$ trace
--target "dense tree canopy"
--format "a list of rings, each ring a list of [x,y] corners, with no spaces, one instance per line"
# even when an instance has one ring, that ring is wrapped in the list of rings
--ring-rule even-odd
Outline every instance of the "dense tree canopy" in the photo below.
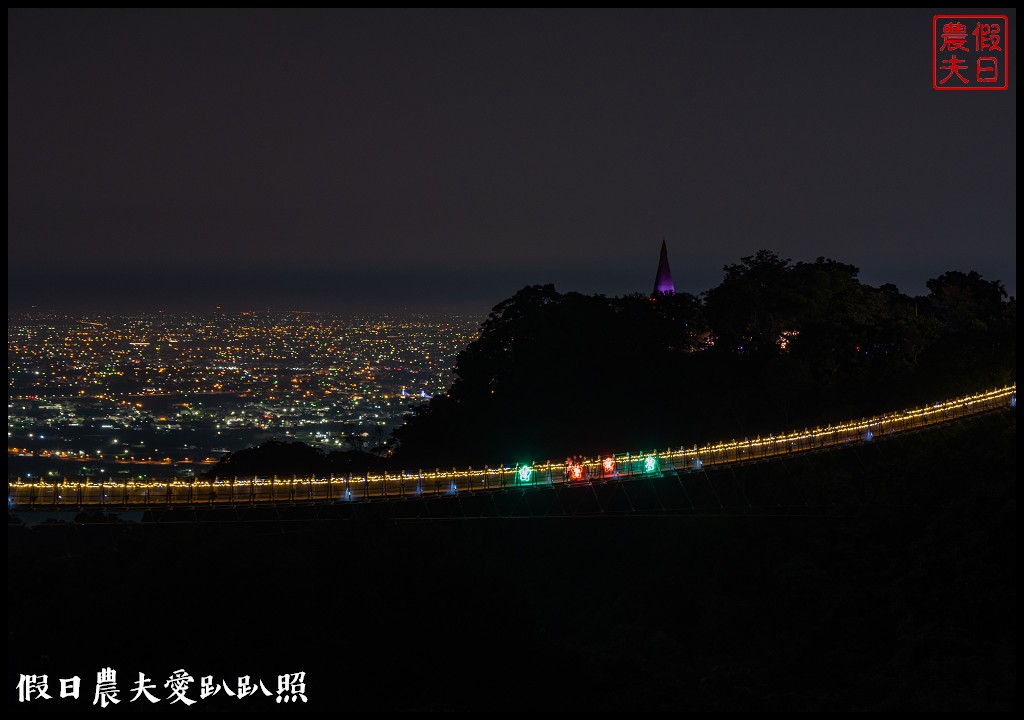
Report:
[[[726,267],[723,282],[699,298],[685,294],[652,299],[638,295],[615,298],[558,293],[552,285],[526,287],[495,307],[475,340],[459,355],[450,391],[413,414],[395,434],[399,441],[398,462],[408,465],[510,463],[579,454],[646,449],[725,437],[752,435],[877,411],[1008,380],[1015,374],[1015,306],[998,282],[986,281],[976,273],[950,272],[928,282],[929,296],[912,299],[890,284],[876,288],[859,282],[857,267],[825,258],[795,263],[765,249]]]

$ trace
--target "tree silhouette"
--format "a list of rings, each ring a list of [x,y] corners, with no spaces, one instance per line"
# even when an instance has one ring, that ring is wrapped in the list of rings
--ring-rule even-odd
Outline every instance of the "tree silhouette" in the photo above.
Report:
[[[928,283],[932,293],[927,299],[912,299],[890,284],[877,288],[859,282],[857,267],[826,258],[795,263],[768,249],[725,266],[722,284],[704,293],[704,303],[685,293],[653,299],[638,294],[615,298],[558,293],[552,285],[530,285],[496,306],[481,327],[479,336],[458,356],[450,391],[411,413],[397,432],[397,462],[409,465],[511,463],[582,453],[593,454],[772,432],[798,424],[815,425],[860,412],[875,412],[1012,377],[1015,372],[1015,302],[1006,303],[1001,284],[985,281],[974,273],[947,273]],[[964,341],[961,328],[973,329],[976,335]]]

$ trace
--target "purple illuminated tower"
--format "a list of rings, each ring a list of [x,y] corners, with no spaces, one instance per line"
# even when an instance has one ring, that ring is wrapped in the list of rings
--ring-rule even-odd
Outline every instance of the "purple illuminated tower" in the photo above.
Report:
[[[661,248],[660,258],[652,297],[656,297],[660,295],[675,295],[675,289],[671,274],[667,252],[667,247],[664,239]]]

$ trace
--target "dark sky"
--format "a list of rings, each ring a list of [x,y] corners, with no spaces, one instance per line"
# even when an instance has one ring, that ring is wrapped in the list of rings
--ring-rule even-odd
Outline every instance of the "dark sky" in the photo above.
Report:
[[[894,282],[909,294],[925,293],[924,281],[948,269],[976,270],[1016,291],[1016,13],[1009,14],[1010,89],[1004,92],[938,92],[932,89],[932,15],[939,11],[149,11],[8,11],[8,293],[11,306],[61,309],[261,307],[337,310],[401,306],[484,311],[526,284],[554,282],[559,289],[614,294],[651,291],[661,240],[667,239],[677,288],[696,293],[720,283],[723,265],[767,247],[795,260],[829,257],[857,265],[868,283]]]

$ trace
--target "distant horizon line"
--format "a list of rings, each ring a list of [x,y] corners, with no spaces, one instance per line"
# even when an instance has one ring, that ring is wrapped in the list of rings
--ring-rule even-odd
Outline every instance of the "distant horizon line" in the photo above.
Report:
[[[48,270],[8,268],[8,312],[64,314],[208,314],[219,310],[226,313],[325,313],[346,314],[403,313],[484,315],[524,287],[553,284],[558,292],[617,297],[649,294],[650,272],[657,266],[654,255],[644,262],[633,261],[625,265],[573,264],[531,269],[495,266],[481,269],[452,268],[423,272],[396,269],[384,274],[346,270],[249,268],[240,273],[218,274],[209,270],[176,273],[164,268],[141,272]],[[916,265],[866,264],[863,257],[839,259],[817,256],[857,268],[857,281],[874,289],[890,283],[909,298],[927,296],[927,281],[950,271],[978,272],[985,280],[1000,283],[1012,299],[1016,294],[1015,265],[979,258],[951,267],[923,259]],[[685,252],[676,252],[678,266],[673,274],[677,292],[699,298],[722,283],[727,267],[748,257],[744,255],[725,265]],[[815,262],[792,252],[769,250],[788,262],[798,264]]]
[[[222,314],[226,316],[269,315],[382,315],[406,313],[412,315],[428,315],[444,313],[469,316],[479,314],[453,308],[416,309],[410,308],[386,308],[370,310],[306,310],[267,308],[247,310],[224,309],[218,306],[207,310],[197,309],[160,309],[127,311],[105,310],[70,310],[32,306],[24,309],[8,309],[8,317],[37,315],[42,317],[53,316],[81,317],[90,316],[133,317],[147,317],[161,315],[194,315],[209,316],[215,314]]]

